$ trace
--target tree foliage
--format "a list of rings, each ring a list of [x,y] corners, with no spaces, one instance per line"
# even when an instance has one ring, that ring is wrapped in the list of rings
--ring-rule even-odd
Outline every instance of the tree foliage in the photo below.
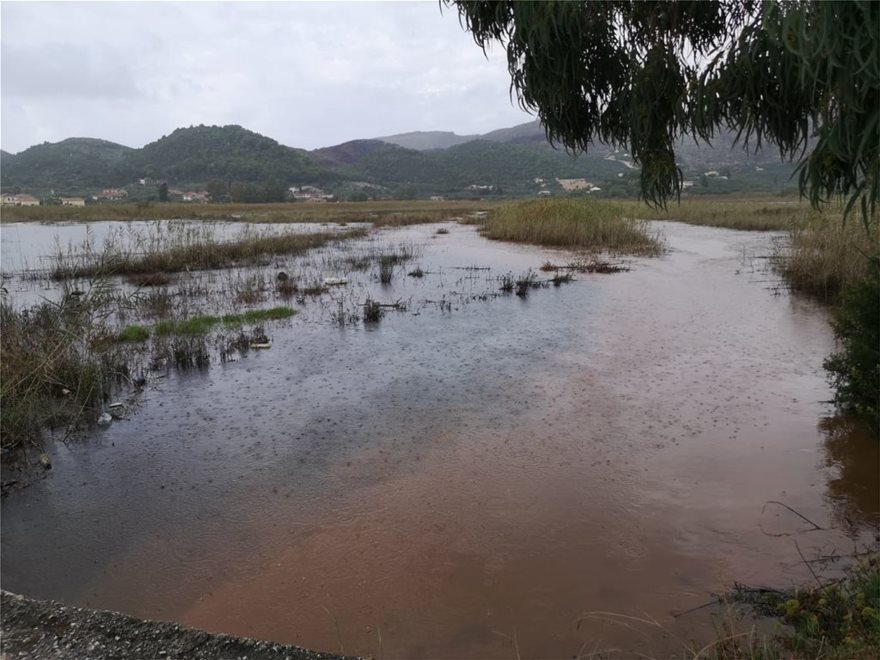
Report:
[[[801,192],[817,205],[839,194],[861,205],[865,219],[875,213],[880,186],[880,3],[868,0],[838,2],[779,0],[579,1],[443,0],[457,8],[461,20],[484,50],[496,41],[506,46],[512,88],[524,109],[537,112],[550,140],[574,151],[587,151],[597,142],[626,147],[641,166],[641,191],[649,201],[661,204],[681,192],[682,176],[676,162],[674,145],[683,136],[709,143],[719,129],[733,129],[745,145],[774,144],[785,158],[799,159]]]

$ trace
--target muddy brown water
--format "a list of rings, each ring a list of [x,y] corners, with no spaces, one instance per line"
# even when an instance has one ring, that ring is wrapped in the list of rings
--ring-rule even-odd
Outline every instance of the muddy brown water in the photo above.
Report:
[[[603,650],[668,657],[713,640],[713,621],[707,609],[677,617],[735,582],[783,587],[811,579],[793,544],[810,557],[874,542],[878,518],[878,444],[861,429],[832,415],[821,361],[835,346],[823,308],[777,289],[768,273],[743,256],[767,251],[769,235],[663,223],[670,252],[661,258],[633,260],[631,272],[581,276],[570,285],[482,302],[388,314],[377,326],[339,328],[306,310],[291,322],[272,326],[273,348],[228,364],[153,382],[133,415],[83,440],[51,447],[54,467],[48,476],[2,502],[2,587],[14,592],[315,648],[384,657],[499,658],[575,656]],[[420,263],[435,274],[420,282],[405,278],[379,293],[389,299],[463,287],[458,266],[491,266],[491,275],[539,267],[544,260],[565,261],[565,253],[484,241],[472,227],[449,225],[451,234],[433,239],[434,225],[381,233],[382,237],[424,244]],[[817,531],[783,506],[783,502],[823,529]]]

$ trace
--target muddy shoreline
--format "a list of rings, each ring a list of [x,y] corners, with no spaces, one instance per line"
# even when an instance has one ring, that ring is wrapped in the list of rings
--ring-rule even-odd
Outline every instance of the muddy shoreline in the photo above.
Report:
[[[121,657],[140,658],[230,659],[247,658],[251,660],[339,660],[347,656],[312,651],[296,646],[222,634],[214,634],[172,623],[143,620],[118,613],[65,606],[53,601],[36,600],[0,590],[0,656],[3,660],[19,658],[102,660]]]

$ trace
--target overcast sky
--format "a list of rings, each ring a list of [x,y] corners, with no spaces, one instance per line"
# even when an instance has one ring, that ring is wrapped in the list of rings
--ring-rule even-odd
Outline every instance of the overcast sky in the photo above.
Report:
[[[2,2],[0,104],[2,108],[2,149],[16,153],[36,143],[74,137],[99,137],[139,148],[178,127],[199,124],[239,124],[291,146],[310,148],[413,130],[452,130],[458,133],[481,133],[531,120],[510,99],[505,53],[498,47],[486,57],[459,24],[457,13],[431,0],[425,2],[151,3],[119,2],[84,3]]]

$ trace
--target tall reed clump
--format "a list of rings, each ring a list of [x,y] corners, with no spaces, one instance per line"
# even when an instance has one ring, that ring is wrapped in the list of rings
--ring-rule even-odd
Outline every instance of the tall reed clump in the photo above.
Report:
[[[647,222],[624,217],[620,204],[598,200],[566,199],[523,201],[503,206],[494,212],[483,226],[482,232],[487,238],[571,248],[581,248],[618,253],[657,254],[663,249],[659,234],[649,231]]]
[[[127,372],[114,351],[94,351],[90,345],[90,335],[93,319],[88,301],[69,301],[64,304],[44,303],[29,309],[17,310],[6,302],[0,303],[0,407],[0,443],[5,450],[27,444],[38,445],[42,430],[73,424],[84,415],[96,415],[110,390],[114,376]]]
[[[880,224],[874,222],[866,226],[854,219],[844,221],[838,214],[815,218],[804,227],[795,229],[790,233],[790,245],[779,248],[774,256],[774,265],[793,290],[817,296],[828,302],[835,302],[845,287],[864,278],[869,274],[870,258],[880,256]]]

